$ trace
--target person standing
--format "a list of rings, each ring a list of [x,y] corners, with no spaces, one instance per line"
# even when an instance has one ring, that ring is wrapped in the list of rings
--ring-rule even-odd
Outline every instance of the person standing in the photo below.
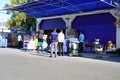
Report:
[[[79,43],[80,41],[79,46],[80,53],[84,52],[83,51],[83,45],[85,37],[82,31],[81,30],[79,37]]]
[[[42,30],[39,31],[38,40],[38,50],[37,48],[38,54],[40,49],[41,49],[43,54],[43,37],[44,31]]]
[[[51,34],[51,52],[50,57],[53,57],[53,52],[55,49],[55,57],[57,57],[57,49],[58,39],[57,41],[58,33],[57,34],[56,29],[54,29],[54,30]]]
[[[18,38],[18,48],[20,49],[22,46],[22,37],[19,33]]]
[[[94,48],[95,50],[99,48],[100,48],[100,40],[97,36],[94,43]]]
[[[38,50],[38,35],[36,35],[34,40],[35,42],[35,50]]]
[[[59,55],[65,56],[64,55],[63,46],[65,37],[62,29],[58,35],[58,43],[59,51]],[[61,53],[61,51],[62,51],[62,52]]]

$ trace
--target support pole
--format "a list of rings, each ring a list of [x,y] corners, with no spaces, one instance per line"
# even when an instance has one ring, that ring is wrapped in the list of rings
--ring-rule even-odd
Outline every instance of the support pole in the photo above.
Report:
[[[42,19],[37,19],[36,30],[37,31],[39,31],[39,25],[42,21]]]
[[[116,24],[116,48],[120,48],[120,26],[119,28]],[[111,10],[110,13],[115,17],[117,21],[120,19],[120,16],[119,18],[120,15],[118,15],[117,14],[117,10]]]
[[[74,15],[68,15],[63,17],[62,17],[66,24],[66,33],[65,34],[66,38],[68,38],[68,34],[67,34],[70,29],[71,29],[73,20],[77,17]]]

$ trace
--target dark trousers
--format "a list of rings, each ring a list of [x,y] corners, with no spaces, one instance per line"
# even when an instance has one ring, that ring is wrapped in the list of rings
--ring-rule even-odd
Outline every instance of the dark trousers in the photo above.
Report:
[[[59,54],[60,55],[64,56],[62,55],[64,55],[63,48],[63,42],[58,42]],[[61,51],[62,51],[62,52],[61,53]]]
[[[83,51],[83,42],[80,42],[79,45],[79,52],[82,53]]]
[[[18,48],[20,49],[22,46],[22,41],[18,41]]]

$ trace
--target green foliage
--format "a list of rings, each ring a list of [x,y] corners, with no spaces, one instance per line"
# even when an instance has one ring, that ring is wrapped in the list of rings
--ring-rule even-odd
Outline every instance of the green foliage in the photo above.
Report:
[[[13,5],[18,4],[22,4],[26,3],[26,0],[11,0],[11,4]]]
[[[11,29],[15,29],[19,30],[17,29],[26,30],[30,30],[32,26],[32,30],[33,28],[35,30],[36,23],[36,19],[33,17],[25,13],[17,11],[12,11],[12,16],[10,20],[8,21],[7,26]],[[26,0],[15,0],[11,0],[10,4],[11,3],[9,6],[20,5],[21,4],[25,4],[26,2]],[[34,1],[32,0],[27,0],[29,2]],[[7,6],[8,6],[8,5],[7,4]]]

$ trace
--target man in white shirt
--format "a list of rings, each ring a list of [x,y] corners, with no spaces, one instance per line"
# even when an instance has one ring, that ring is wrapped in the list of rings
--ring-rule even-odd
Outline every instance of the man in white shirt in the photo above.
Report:
[[[22,45],[22,37],[19,33],[18,38],[18,48],[20,49]]]
[[[65,38],[63,31],[62,29],[58,35],[58,43],[59,51],[59,55],[65,56],[64,55],[63,46]],[[62,51],[62,52],[61,53],[61,51]]]

